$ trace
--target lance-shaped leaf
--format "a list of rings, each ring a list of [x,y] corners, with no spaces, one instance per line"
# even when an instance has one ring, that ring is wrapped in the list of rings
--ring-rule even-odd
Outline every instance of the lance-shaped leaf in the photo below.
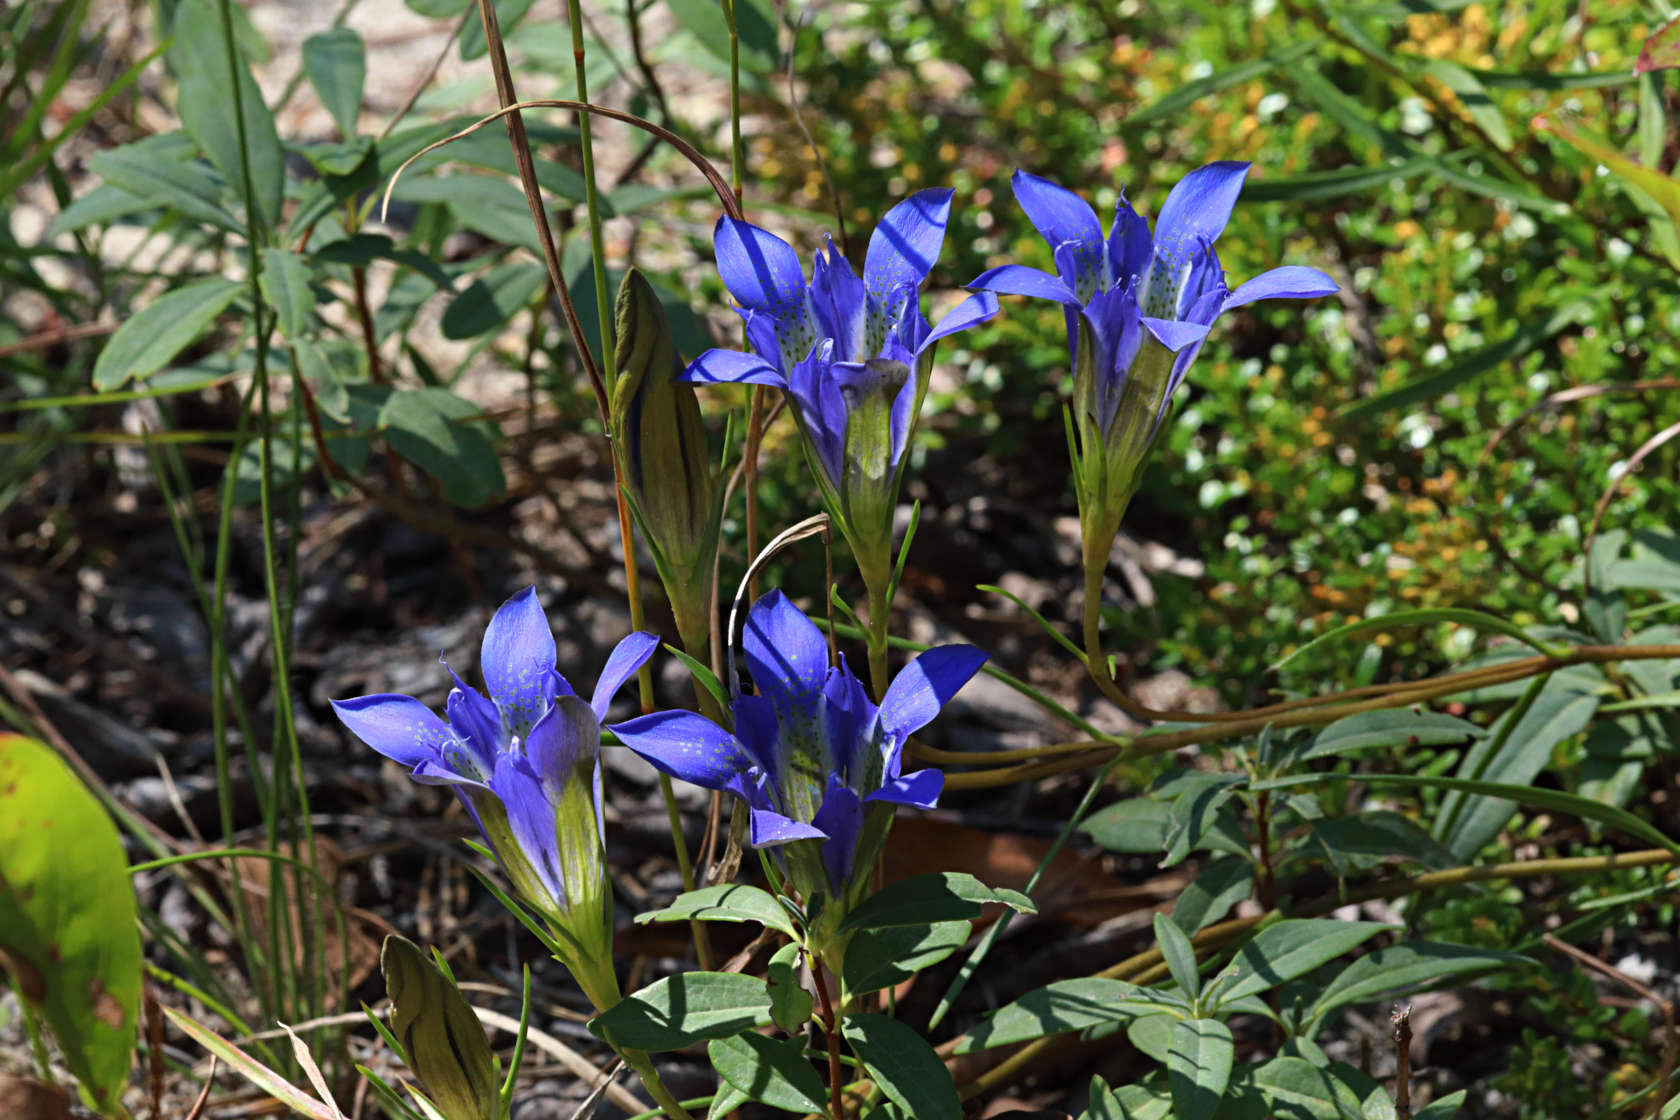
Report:
[[[65,1061],[93,1104],[103,1112],[114,1114],[128,1077],[135,1043],[141,985],[141,955],[135,903],[120,837],[101,806],[56,753],[41,743],[15,735],[0,735],[0,966],[9,973],[28,1005],[51,1029]]]
[[[395,934],[385,938],[380,964],[392,1004],[391,1030],[405,1050],[406,1061],[434,1106],[446,1120],[493,1120],[498,1101],[495,1061],[478,1018],[456,986],[413,943]]]

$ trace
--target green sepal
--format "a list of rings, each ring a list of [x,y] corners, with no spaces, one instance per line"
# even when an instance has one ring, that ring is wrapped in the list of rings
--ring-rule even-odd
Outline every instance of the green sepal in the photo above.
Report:
[[[379,961],[392,1004],[391,1032],[401,1043],[408,1064],[423,1087],[430,1102],[446,1120],[496,1120],[500,1099],[496,1063],[479,1020],[452,980],[410,941],[394,934],[386,937]]]

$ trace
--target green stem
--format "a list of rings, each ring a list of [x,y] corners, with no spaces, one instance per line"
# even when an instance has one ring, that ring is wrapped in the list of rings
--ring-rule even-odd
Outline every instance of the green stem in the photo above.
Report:
[[[619,1050],[620,1055],[629,1066],[636,1071],[651,1096],[666,1116],[676,1120],[692,1120],[691,1115],[665,1085],[647,1053],[633,1050]]]
[[[731,183],[733,192],[738,203],[742,200],[745,159],[741,128],[739,37],[735,0],[721,0],[728,28],[730,47],[730,106],[731,128]]]
[[[645,611],[640,590],[639,568],[628,507],[622,487],[616,489],[627,598],[633,632],[645,629]],[[670,776],[660,773],[659,786],[665,807],[681,881],[685,891],[695,890],[695,876]],[[690,928],[698,962],[702,970],[709,970],[710,952],[709,937],[703,922],[691,921]],[[645,663],[637,673],[638,692],[643,715],[654,709],[651,673]],[[618,456],[613,455],[615,482],[619,481]]]
[[[600,334],[602,377],[609,395],[615,390],[616,366],[612,304],[609,299],[599,194],[594,163],[590,114],[578,112],[581,156]],[[568,15],[572,40],[578,101],[588,101],[581,0],[568,0]]]
[[[877,578],[871,579],[866,574],[865,579],[869,602],[866,644],[871,682],[878,703],[883,698],[889,682],[888,643],[888,628],[890,613],[889,587],[887,579]]]

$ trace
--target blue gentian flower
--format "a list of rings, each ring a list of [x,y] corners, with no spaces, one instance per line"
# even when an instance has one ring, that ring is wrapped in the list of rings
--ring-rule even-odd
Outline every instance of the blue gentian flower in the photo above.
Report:
[[[611,977],[611,890],[606,875],[601,807],[600,724],[615,694],[653,653],[659,641],[652,633],[632,632],[610,654],[590,701],[585,703],[556,669],[557,651],[553,635],[533,587],[514,595],[497,610],[482,639],[480,662],[489,698],[455,676],[442,719],[419,700],[399,694],[374,694],[331,703],[340,720],[358,738],[379,753],[411,768],[414,781],[454,788],[520,894],[586,959],[566,962],[586,985],[604,957],[606,976]]]
[[[990,318],[997,310],[997,298],[988,292],[970,296],[932,328],[921,313],[918,292],[937,259],[943,243],[953,192],[947,188],[920,191],[890,209],[872,234],[861,279],[828,238],[807,282],[794,249],[779,237],[746,221],[722,217],[713,236],[719,274],[740,308],[751,353],[712,349],[691,363],[683,376],[692,381],[774,385],[788,392],[821,489],[852,540],[887,536],[906,452],[926,386],[932,343]]]
[[[874,859],[864,843],[866,807],[902,805],[925,809],[936,806],[944,775],[934,768],[903,773],[903,753],[909,736],[932,720],[946,703],[979,669],[988,656],[973,646],[949,645],[927,650],[899,672],[877,707],[843,661],[831,669],[824,634],[778,590],[767,593],[751,609],[743,633],[743,653],[759,695],[740,695],[733,701],[734,733],[688,710],[656,712],[610,728],[626,745],[669,776],[740,797],[750,810],[750,844],[756,848],[785,846],[811,851],[799,841],[817,841],[822,879],[800,873],[809,861],[787,860],[790,875],[809,902],[814,893],[842,898],[854,869]]]
[[[1228,223],[1250,164],[1222,160],[1193,171],[1171,189],[1161,209],[1153,231],[1122,194],[1106,239],[1090,204],[1052,181],[1018,170],[1012,180],[1015,197],[1053,252],[1056,275],[1016,263],[993,268],[975,279],[970,288],[1047,299],[1064,306],[1075,377],[1074,423],[1080,436],[1075,463],[1081,503],[1101,509],[1096,522],[1107,534],[1094,545],[1105,555],[1172,396],[1196,358],[1214,323],[1226,311],[1264,299],[1317,297],[1334,293],[1338,285],[1314,267],[1288,266],[1272,269],[1230,290],[1213,245]]]

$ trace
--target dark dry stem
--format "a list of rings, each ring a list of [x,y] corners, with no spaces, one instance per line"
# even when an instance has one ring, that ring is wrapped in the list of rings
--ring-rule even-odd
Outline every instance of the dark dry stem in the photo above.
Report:
[[[839,1023],[824,975],[823,965],[817,957],[808,953],[807,962],[819,997],[822,1019],[821,1026],[825,1035],[827,1046],[829,1070],[830,1109],[833,1120],[846,1120],[843,1068],[839,1046]]]
[[[1412,1038],[1410,1023],[1411,1005],[1394,1008],[1390,1018],[1396,1050],[1395,1106],[1397,1120],[1412,1120],[1409,1086],[1410,1078],[1410,1046]]]

